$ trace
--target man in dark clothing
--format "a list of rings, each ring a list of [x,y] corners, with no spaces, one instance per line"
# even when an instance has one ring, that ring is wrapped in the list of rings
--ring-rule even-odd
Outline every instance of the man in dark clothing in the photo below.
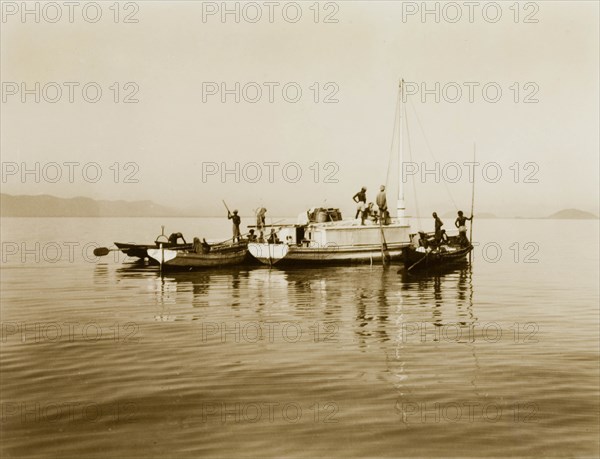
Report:
[[[272,228],[271,231],[270,235],[268,236],[267,241],[270,244],[279,244],[280,242],[280,241],[276,233],[274,228]]]
[[[420,247],[424,247],[426,249],[428,246],[428,238],[426,233],[424,232],[419,232],[419,238],[418,242]]]
[[[435,230],[435,240],[436,244],[440,243],[442,239],[442,229],[443,223],[439,217],[438,216],[436,212],[433,212],[432,217],[434,218]]]
[[[170,243],[174,245],[178,244],[178,240],[180,237],[185,245],[186,242],[182,234],[183,233],[178,232],[177,233],[173,233],[169,236],[168,241]]]
[[[232,215],[229,211],[228,214],[228,219],[231,219],[233,224],[233,237],[232,239],[234,243],[240,241],[240,229],[241,219],[238,214],[238,210],[234,210]]]
[[[198,237],[194,237],[193,239],[193,243],[194,251],[197,253],[202,253],[202,246],[200,241]]]
[[[249,233],[247,237],[248,238],[248,242],[254,243],[257,242],[257,237],[254,229],[250,229]]]
[[[366,209],[366,202],[367,200],[366,195],[367,187],[362,187],[360,191],[353,196],[353,200],[358,204],[356,214],[355,219],[361,215],[361,224],[365,225],[364,224],[365,218],[364,212]]]

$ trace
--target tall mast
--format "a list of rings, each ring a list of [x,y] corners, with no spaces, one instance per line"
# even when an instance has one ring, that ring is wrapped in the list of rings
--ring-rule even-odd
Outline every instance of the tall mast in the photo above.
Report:
[[[397,105],[399,112],[398,120],[399,120],[397,128],[398,130],[398,140],[399,144],[398,149],[398,160],[399,174],[398,178],[399,184],[398,189],[397,216],[401,224],[406,216],[406,212],[404,194],[403,167],[403,131],[402,127],[403,123],[403,84],[404,82],[402,78],[399,83],[398,98]]]

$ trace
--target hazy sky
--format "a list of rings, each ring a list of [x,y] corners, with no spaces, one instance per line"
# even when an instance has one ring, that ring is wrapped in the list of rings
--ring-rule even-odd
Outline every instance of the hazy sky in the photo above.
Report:
[[[388,173],[398,81],[402,76],[412,93],[406,106],[412,161],[433,171],[439,161],[439,184],[433,173],[406,184],[408,213],[415,216],[415,188],[419,214],[470,207],[471,186],[465,165],[456,184],[456,164],[472,161],[473,143],[477,144],[477,161],[487,165],[487,179],[476,169],[476,210],[504,216],[548,214],[569,206],[598,213],[599,127],[599,11],[597,2],[528,2],[514,6],[514,2],[477,2],[471,11],[463,2],[426,4],[432,12],[422,17],[422,2],[283,2],[227,3],[232,13],[222,16],[222,2],[130,2],[115,9],[112,2],[98,2],[102,16],[94,23],[99,8],[79,1],[72,11],[63,3],[28,3],[33,13],[22,16],[21,2],[2,2],[1,75],[2,82],[1,141],[3,172],[2,192],[14,194],[50,194],[63,197],[84,196],[100,199],[152,200],[161,204],[221,213],[223,199],[246,215],[262,204],[276,215],[296,215],[307,208],[325,204],[353,214],[352,195],[365,184],[371,201]],[[393,162],[388,197],[393,202],[399,170]],[[21,175],[21,167],[41,170],[36,184],[36,174]],[[239,172],[220,177],[223,166],[234,171],[239,162]],[[409,145],[405,130],[405,158],[408,162]],[[222,102],[221,86],[231,90]],[[491,183],[499,170],[503,177]],[[102,175],[92,184],[99,167]]]

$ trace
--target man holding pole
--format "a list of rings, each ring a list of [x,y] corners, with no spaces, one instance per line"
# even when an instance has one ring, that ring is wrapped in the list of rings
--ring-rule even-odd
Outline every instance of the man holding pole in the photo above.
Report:
[[[233,224],[233,235],[232,239],[234,243],[236,242],[240,242],[241,239],[240,234],[240,229],[241,219],[238,214],[238,210],[234,210],[232,214],[228,209],[228,219],[231,219]]]
[[[224,200],[222,201],[228,213],[228,219],[231,219],[233,224],[233,243],[241,241],[241,236],[240,229],[241,219],[238,214],[238,210],[233,210],[233,216]]]
[[[439,217],[438,216],[436,212],[433,212],[432,217],[434,218],[435,232],[435,240],[436,246],[440,244],[442,240],[442,229],[443,223]]]
[[[471,221],[473,218],[473,216],[469,217],[465,217],[462,211],[458,211],[458,216],[455,221],[455,225],[459,231],[459,238],[461,245],[465,247],[469,245],[469,240],[467,237],[466,221]]]

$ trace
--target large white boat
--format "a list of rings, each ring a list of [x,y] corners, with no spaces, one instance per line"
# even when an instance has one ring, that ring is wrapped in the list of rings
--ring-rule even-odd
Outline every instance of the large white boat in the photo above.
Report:
[[[368,263],[397,260],[401,260],[403,248],[409,246],[409,238],[410,226],[397,221],[381,227],[377,226],[363,226],[352,221],[341,221],[327,223],[309,223],[305,225],[287,225],[279,228],[277,232],[278,238],[287,242],[278,244],[266,243],[249,243],[248,248],[249,252],[257,259],[266,264],[305,264],[310,265]]]
[[[410,227],[406,214],[403,183],[401,172],[403,152],[402,125],[402,99],[403,81],[400,81],[396,108],[396,124],[394,128],[398,139],[398,195],[395,217],[388,219],[385,225],[381,222],[362,225],[360,220],[343,220],[338,209],[320,209],[301,218],[297,224],[273,226],[279,243],[251,243],[248,247],[249,252],[258,260],[268,265],[304,265],[317,266],[325,264],[381,263],[402,259],[402,250],[410,244]]]

